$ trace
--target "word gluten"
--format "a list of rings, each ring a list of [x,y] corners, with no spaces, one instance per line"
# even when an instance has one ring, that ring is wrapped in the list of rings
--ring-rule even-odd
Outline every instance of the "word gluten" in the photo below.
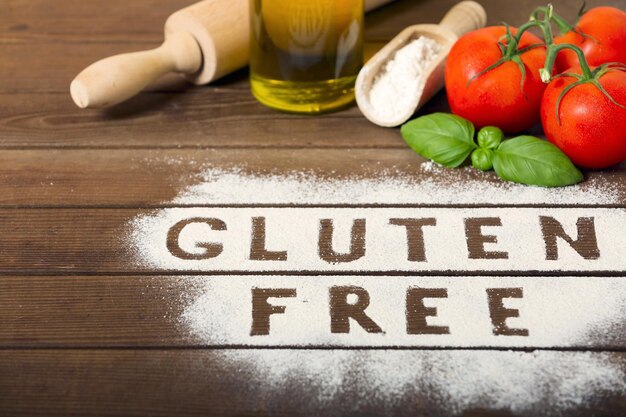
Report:
[[[545,260],[559,260],[559,241],[566,242],[584,260],[595,260],[600,257],[594,217],[579,217],[575,224],[577,231],[576,236],[566,233],[563,224],[552,216],[538,216],[537,221],[541,234],[540,238],[544,248]],[[223,219],[212,217],[196,217],[181,220],[170,228],[167,237],[167,247],[170,253],[178,259],[199,261],[219,258],[224,250],[224,245],[216,238],[219,234],[209,233],[200,237],[196,232],[195,237],[200,238],[193,242],[194,251],[181,247],[180,240],[186,230],[200,225],[212,232],[228,233],[229,225]],[[367,218],[352,219],[349,237],[349,249],[340,251],[334,247],[335,233],[335,224],[333,219],[318,219],[317,236],[317,255],[321,261],[331,264],[353,263],[367,256],[368,228]],[[501,217],[473,217],[463,219],[464,233],[468,258],[478,260],[508,260],[510,255],[508,251],[495,248],[487,249],[487,245],[494,246],[498,244],[497,234],[485,232],[486,228],[506,230]],[[396,239],[405,239],[405,257],[408,262],[428,262],[427,253],[428,241],[425,237],[425,229],[437,229],[438,219],[434,217],[425,218],[391,218],[386,222],[389,226],[404,230],[405,238],[397,234]],[[250,226],[248,260],[255,261],[287,262],[289,258],[289,250],[281,248],[268,248],[268,234],[273,233],[279,235],[283,233],[279,227],[272,231],[268,230],[266,217],[259,216],[250,218]],[[310,236],[301,236],[300,240],[310,240]],[[380,234],[370,238],[381,240]],[[241,238],[248,240],[247,236]]]

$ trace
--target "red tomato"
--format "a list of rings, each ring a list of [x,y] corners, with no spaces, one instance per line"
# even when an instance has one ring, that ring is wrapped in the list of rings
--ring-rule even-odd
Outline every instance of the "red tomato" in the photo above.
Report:
[[[626,64],[626,13],[616,8],[610,7],[597,7],[584,14],[576,26],[577,30],[588,36],[583,36],[575,31],[571,31],[562,36],[555,39],[556,44],[568,43],[573,44],[581,48],[585,54],[589,65],[596,66],[611,62],[618,62]],[[578,58],[572,50],[561,51],[557,59],[557,68],[561,72],[578,64]]]
[[[546,51],[544,46],[531,49],[519,55],[526,71],[524,83],[520,65],[510,60],[474,79],[480,73],[503,58],[503,54],[498,44],[502,37],[506,35],[506,27],[500,26],[480,29],[462,36],[453,47],[447,60],[445,76],[447,93],[451,108],[454,113],[471,121],[479,128],[487,126],[497,126],[507,133],[515,133],[528,129],[540,121],[539,112],[541,99],[546,86],[540,78],[539,69],[543,68],[546,58]],[[542,40],[527,31],[522,37],[518,49],[522,49],[531,45],[543,45]],[[517,29],[511,29],[515,35]]]
[[[595,169],[606,168],[626,160],[626,109],[614,103],[596,86],[590,83],[581,84],[574,87],[564,95],[557,112],[558,98],[565,89],[577,80],[572,77],[560,77],[553,80],[546,89],[541,108],[541,114],[544,130],[548,139],[562,150],[578,166]],[[626,106],[626,72],[613,70],[601,76],[598,80],[610,96],[618,103]],[[580,73],[580,69],[570,71]]]

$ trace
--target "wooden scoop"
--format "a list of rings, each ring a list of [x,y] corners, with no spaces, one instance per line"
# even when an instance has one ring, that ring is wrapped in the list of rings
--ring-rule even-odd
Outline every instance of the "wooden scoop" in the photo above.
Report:
[[[393,127],[401,125],[409,119],[444,86],[444,73],[446,59],[453,45],[462,35],[485,26],[487,21],[486,11],[481,5],[473,1],[463,1],[451,9],[443,19],[439,25],[429,24],[422,24],[408,27],[376,54],[364,67],[357,78],[355,92],[358,105],[363,114],[372,122],[382,127]],[[370,91],[377,78],[384,70],[386,65],[394,56],[396,52],[412,41],[421,37],[426,37],[436,41],[442,48],[436,59],[429,66],[425,72],[424,80],[412,94],[413,99],[410,106],[384,121],[375,110],[370,102]]]
[[[171,15],[165,24],[165,41],[161,47],[152,50],[119,55],[104,59],[89,66],[75,78],[70,87],[70,93],[76,105],[82,108],[100,108],[112,106],[133,97],[161,76],[171,72],[183,74],[191,82],[198,85],[207,84],[248,64],[250,31],[249,0],[203,0]],[[367,12],[395,0],[364,0]]]

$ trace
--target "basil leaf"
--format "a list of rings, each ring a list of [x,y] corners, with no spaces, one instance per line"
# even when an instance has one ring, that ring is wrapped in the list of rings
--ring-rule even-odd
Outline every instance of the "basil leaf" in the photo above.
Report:
[[[471,156],[472,164],[475,168],[485,172],[493,169],[493,151],[488,149],[479,148],[474,151]]]
[[[474,141],[475,128],[472,123],[460,117],[451,114],[435,113],[414,120],[402,126],[401,132],[405,141],[416,153],[437,163],[454,169],[464,163],[473,150],[477,147]]]
[[[560,187],[579,183],[584,179],[582,174],[559,148],[549,142],[530,136],[521,136],[502,143],[494,153],[494,168],[499,177],[506,180],[529,185],[548,187]]]

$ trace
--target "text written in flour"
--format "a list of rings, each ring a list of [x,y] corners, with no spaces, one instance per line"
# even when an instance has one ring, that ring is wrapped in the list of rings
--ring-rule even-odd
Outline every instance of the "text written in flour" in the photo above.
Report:
[[[550,216],[543,212],[531,217],[509,214],[473,216],[455,216],[455,210],[442,210],[440,216],[409,217],[391,216],[384,210],[364,212],[367,216],[358,217],[346,216],[344,212],[336,218],[320,217],[321,210],[311,213],[305,209],[292,209],[300,212],[284,216],[277,212],[262,216],[191,217],[181,219],[170,228],[166,237],[166,247],[173,258],[220,270],[338,270],[350,268],[387,271],[408,269],[465,270],[469,267],[479,270],[498,269],[513,270],[562,269],[594,268],[602,258],[596,216]]]
[[[330,334],[351,334],[351,323],[358,325],[368,333],[373,334],[385,333],[383,329],[366,311],[370,305],[371,300],[369,292],[364,288],[356,286],[332,286],[329,290],[329,298]],[[437,317],[437,308],[425,306],[426,299],[448,299],[448,290],[444,288],[409,288],[406,293],[406,310],[405,315],[407,335],[447,335],[451,334],[449,326],[434,325],[428,324],[428,319]],[[251,336],[271,336],[271,315],[277,315],[288,314],[286,305],[272,303],[269,299],[297,298],[297,288],[252,288],[252,315]],[[494,336],[528,336],[530,332],[526,329],[508,327],[507,319],[520,317],[519,310],[505,307],[504,300],[511,298],[523,299],[523,288],[486,288],[489,315],[492,325],[492,331]]]

